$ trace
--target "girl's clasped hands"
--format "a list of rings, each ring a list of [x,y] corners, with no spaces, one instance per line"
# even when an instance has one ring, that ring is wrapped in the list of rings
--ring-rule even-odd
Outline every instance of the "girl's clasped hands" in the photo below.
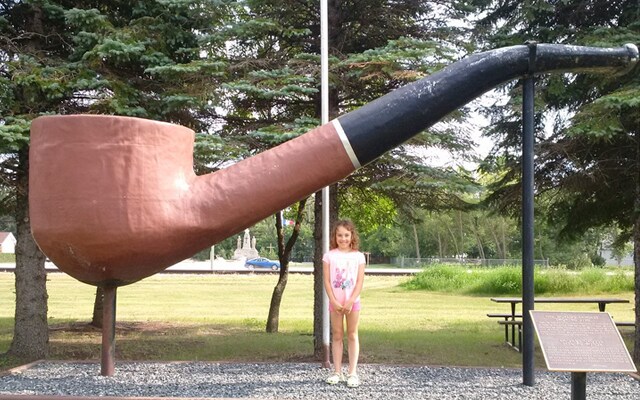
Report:
[[[334,303],[333,306],[334,310],[340,314],[345,315],[349,314],[351,312],[353,305],[353,303],[348,302],[344,305],[342,305],[338,303]]]

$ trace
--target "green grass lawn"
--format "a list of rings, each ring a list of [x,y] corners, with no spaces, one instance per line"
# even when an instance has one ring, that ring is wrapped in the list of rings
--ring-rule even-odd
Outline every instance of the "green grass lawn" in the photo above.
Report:
[[[313,361],[313,276],[290,274],[280,313],[280,332],[275,334],[264,333],[271,295],[278,276],[269,274],[231,275],[181,275],[159,274],[129,286],[119,288],[117,294],[116,360],[166,360],[255,361]],[[361,363],[421,364],[427,365],[521,367],[521,355],[504,345],[504,331],[495,320],[486,317],[486,312],[507,312],[508,305],[492,303],[487,296],[405,289],[400,286],[408,277],[367,276],[362,297],[363,305],[360,328]],[[95,288],[79,282],[65,274],[53,273],[48,276],[49,312],[51,358],[69,360],[100,359],[101,331],[86,326],[91,318]],[[0,354],[8,349],[13,332],[14,298],[14,274],[0,272]],[[634,320],[631,304],[610,304],[606,309],[618,320]],[[536,309],[597,311],[597,306],[574,304],[560,305],[540,304]],[[623,328],[630,349],[633,328]],[[624,292],[614,295],[632,300],[633,292]],[[541,354],[537,351],[536,366],[545,366]]]

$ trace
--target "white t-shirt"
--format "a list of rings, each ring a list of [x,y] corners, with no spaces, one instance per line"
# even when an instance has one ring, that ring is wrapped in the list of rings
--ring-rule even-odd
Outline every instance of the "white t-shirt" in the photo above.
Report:
[[[335,297],[338,302],[343,305],[350,297],[355,287],[357,281],[359,266],[366,263],[365,257],[363,253],[358,251],[344,252],[336,248],[324,254],[323,261],[329,264],[331,287]],[[355,302],[360,301],[359,295]]]

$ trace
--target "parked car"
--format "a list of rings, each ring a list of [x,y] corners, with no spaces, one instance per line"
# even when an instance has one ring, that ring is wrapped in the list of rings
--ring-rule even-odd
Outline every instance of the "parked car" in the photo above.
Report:
[[[275,261],[260,257],[251,259],[245,261],[245,267],[250,269],[257,268],[267,268],[275,271],[280,269],[280,265],[279,261]]]

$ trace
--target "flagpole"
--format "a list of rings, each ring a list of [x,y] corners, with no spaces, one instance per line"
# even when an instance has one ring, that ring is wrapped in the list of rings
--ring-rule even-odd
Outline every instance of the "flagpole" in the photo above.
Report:
[[[328,9],[327,0],[320,0],[320,6],[321,32],[320,36],[321,42],[321,126],[329,122],[329,100],[328,57]],[[323,367],[330,368],[330,331],[329,300],[325,289],[323,291],[323,311],[322,316],[323,324]],[[330,217],[329,206],[330,198],[329,187],[322,188],[322,207],[323,253],[329,252],[329,231]]]

